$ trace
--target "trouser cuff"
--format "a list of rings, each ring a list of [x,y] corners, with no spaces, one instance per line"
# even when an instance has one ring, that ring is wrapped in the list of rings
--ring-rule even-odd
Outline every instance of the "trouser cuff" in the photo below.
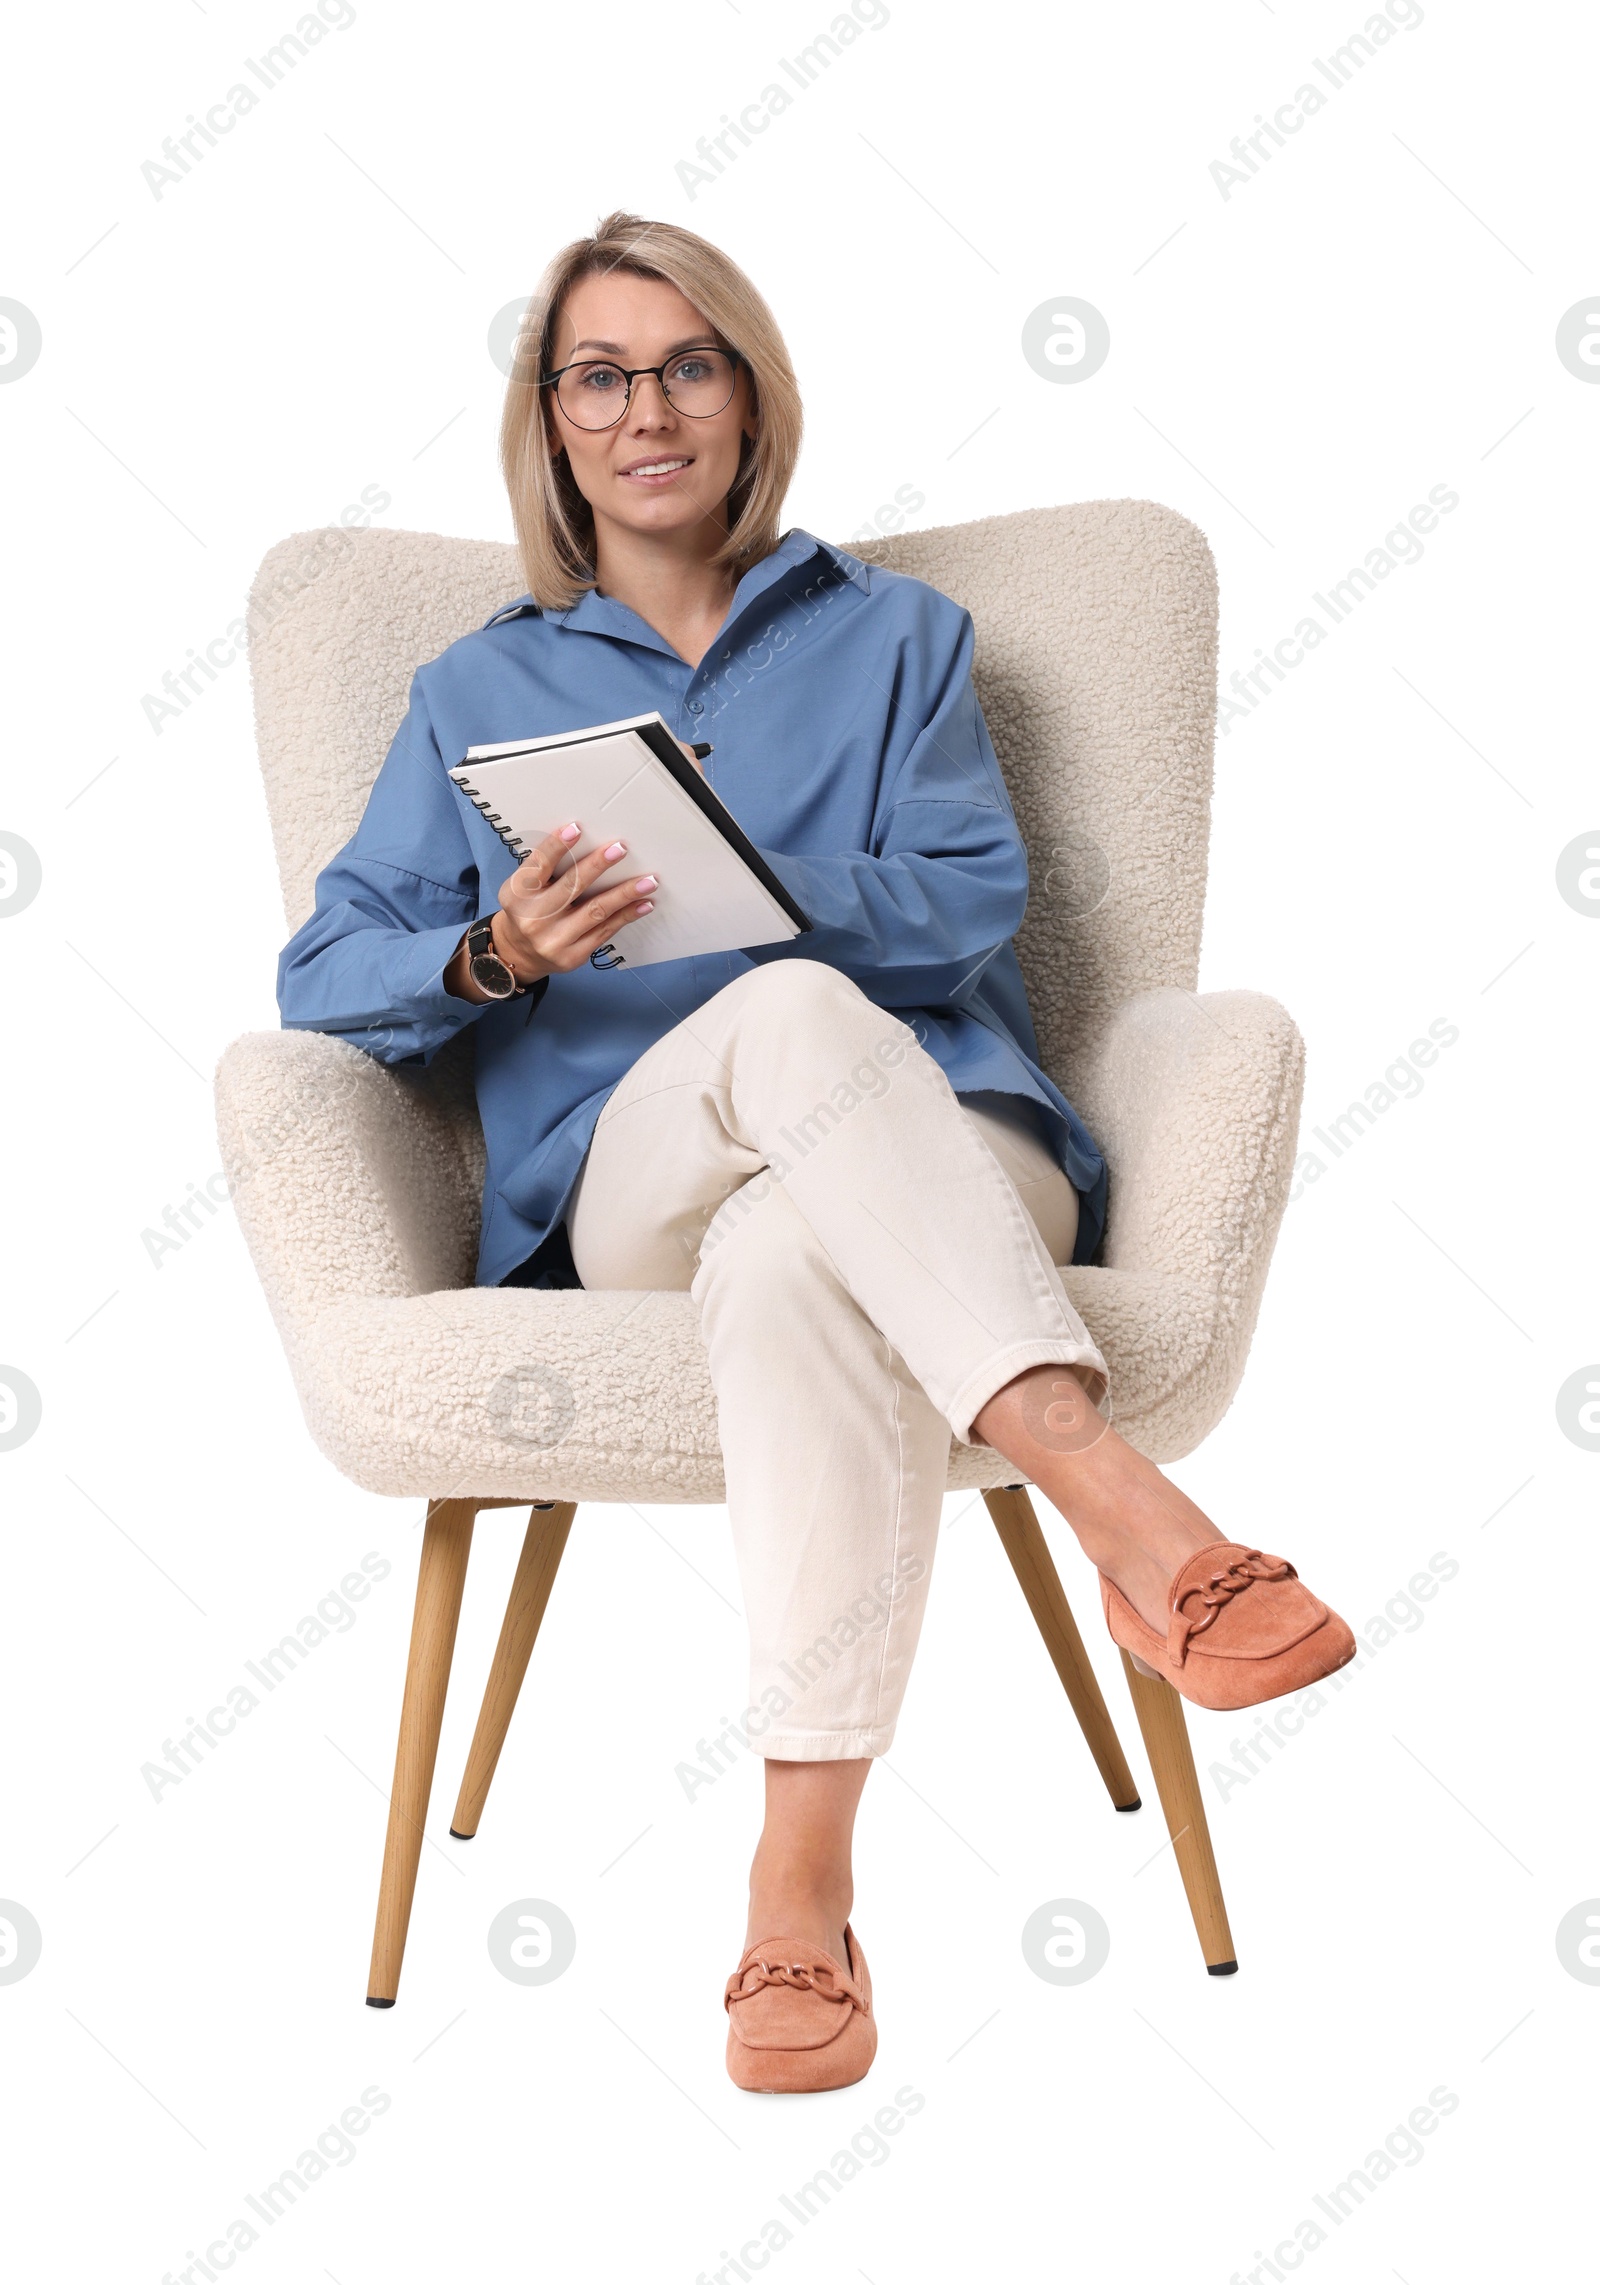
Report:
[[[971,1426],[976,1415],[990,1399],[1022,1373],[1042,1364],[1084,1364],[1109,1379],[1107,1368],[1098,1348],[1091,1342],[1075,1342],[1068,1337],[1016,1343],[995,1353],[961,1385],[949,1404],[946,1415],[959,1442],[972,1445]]]
[[[774,1731],[755,1741],[755,1750],[764,1758],[791,1761],[839,1761],[880,1756],[888,1750],[893,1741],[894,1723],[868,1728],[860,1728],[844,1731],[788,1732]]]

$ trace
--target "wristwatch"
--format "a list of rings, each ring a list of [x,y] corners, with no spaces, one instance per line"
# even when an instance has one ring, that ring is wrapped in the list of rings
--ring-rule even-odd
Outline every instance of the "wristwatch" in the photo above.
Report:
[[[482,917],[467,930],[465,941],[469,958],[469,972],[475,985],[491,998],[498,1000],[524,995],[529,988],[518,983],[514,973],[493,948],[492,917]]]

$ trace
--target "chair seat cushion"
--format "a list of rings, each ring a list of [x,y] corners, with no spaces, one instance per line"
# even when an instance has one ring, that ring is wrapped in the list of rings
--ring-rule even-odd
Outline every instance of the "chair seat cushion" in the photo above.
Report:
[[[725,1498],[713,1390],[691,1296],[685,1292],[559,1292],[471,1287],[406,1297],[357,1297],[330,1304],[294,1339],[294,1374],[314,1437],[335,1465],[369,1491],[396,1496],[469,1496],[716,1504]],[[1116,1393],[1116,1422],[1142,1449],[1184,1449],[1186,1424],[1214,1413],[1215,1296],[1178,1279],[1079,1267],[1063,1273],[1068,1291],[1105,1353]],[[951,1490],[1014,1483],[1018,1471],[997,1453],[951,1441]]]

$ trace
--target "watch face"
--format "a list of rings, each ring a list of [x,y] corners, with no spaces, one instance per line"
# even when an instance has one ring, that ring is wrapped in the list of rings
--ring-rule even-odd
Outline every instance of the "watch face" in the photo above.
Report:
[[[513,973],[496,955],[491,952],[475,955],[470,962],[470,971],[473,979],[479,988],[495,998],[509,998],[516,992],[516,981]]]

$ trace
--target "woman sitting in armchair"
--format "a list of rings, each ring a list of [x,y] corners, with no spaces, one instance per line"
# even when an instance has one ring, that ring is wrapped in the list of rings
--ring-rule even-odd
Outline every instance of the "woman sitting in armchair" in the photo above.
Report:
[[[747,2089],[821,2089],[861,2078],[877,2044],[867,1964],[852,1927],[851,1831],[870,1761],[890,1746],[928,1592],[952,1437],[995,1447],[1053,1501],[1100,1572],[1110,1634],[1201,1706],[1240,1708],[1310,1684],[1353,1654],[1351,1634],[1281,1560],[1229,1539],[1110,1426],[1106,1363],[1066,1296],[1057,1266],[1092,1260],[1105,1225],[1107,1170],[1071,1106],[1041,1069],[1013,939],[1029,893],[1026,854],[973,689],[971,617],[943,594],[778,524],[802,434],[796,378],[769,307],[729,258],[691,233],[617,212],[555,258],[529,308],[505,403],[502,453],[529,592],[423,669],[356,834],[319,878],[315,911],[282,955],[283,1022],[341,1036],[390,1062],[424,1061],[470,1024],[488,1163],[478,1283],[691,1291],[714,1385],[766,1768],[766,1817],[752,1867],[745,1952],[727,1987],[729,2072]],[[636,968],[591,960],[674,884],[631,872],[616,841],[556,875],[583,823],[560,818],[520,864],[446,772],[468,749],[654,712],[689,746],[709,738],[705,774],[814,926],[789,942]],[[892,412],[893,376],[848,343],[832,383],[864,421]],[[883,1619],[841,1647],[837,1617],[866,1594]]]

